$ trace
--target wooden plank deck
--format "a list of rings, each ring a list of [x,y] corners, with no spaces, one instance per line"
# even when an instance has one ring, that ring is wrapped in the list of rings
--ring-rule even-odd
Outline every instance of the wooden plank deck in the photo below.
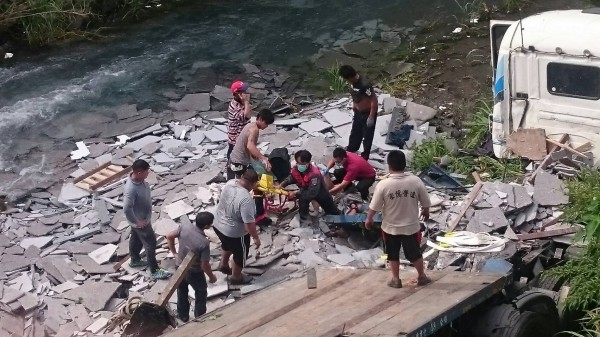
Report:
[[[166,335],[168,337],[235,337],[240,336],[249,337],[310,336],[333,337],[338,336],[344,331],[355,337],[388,336],[425,337],[435,332],[470,309],[501,290],[504,284],[504,277],[499,275],[452,272],[429,272],[434,282],[422,288],[407,283],[415,274],[403,273],[404,289],[387,288],[386,282],[390,279],[389,270],[350,269],[319,269],[317,273],[318,285],[317,289],[307,289],[307,278],[294,279],[277,284],[251,295],[196,321],[191,322]]]

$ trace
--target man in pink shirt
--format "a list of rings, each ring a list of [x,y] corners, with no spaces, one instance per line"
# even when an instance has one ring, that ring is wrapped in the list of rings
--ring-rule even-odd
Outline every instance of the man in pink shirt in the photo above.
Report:
[[[228,146],[227,158],[228,162],[227,167],[227,179],[230,180],[235,177],[233,171],[231,171],[229,163],[230,155],[236,143],[238,137],[241,131],[250,121],[252,114],[249,95],[247,91],[249,87],[246,83],[239,81],[235,81],[230,87],[233,97],[229,105],[227,122],[228,138]]]
[[[328,170],[334,167],[336,168],[333,173],[336,180],[335,185],[330,191],[331,195],[347,189],[355,181],[357,181],[356,188],[359,192],[364,200],[367,200],[369,195],[369,189],[375,181],[376,173],[375,169],[362,157],[356,154],[347,151],[340,147],[337,147],[333,153],[333,160],[331,160],[327,166]]]

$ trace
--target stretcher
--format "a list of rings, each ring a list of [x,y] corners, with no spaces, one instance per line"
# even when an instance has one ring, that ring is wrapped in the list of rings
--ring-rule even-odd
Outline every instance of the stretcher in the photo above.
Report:
[[[255,198],[262,197],[264,200],[264,207],[266,212],[274,213],[281,216],[289,213],[297,208],[297,203],[295,200],[292,208],[287,207],[287,203],[290,201],[288,197],[290,193],[286,190],[275,186],[273,176],[268,174],[262,174],[257,189],[260,192],[255,194]]]

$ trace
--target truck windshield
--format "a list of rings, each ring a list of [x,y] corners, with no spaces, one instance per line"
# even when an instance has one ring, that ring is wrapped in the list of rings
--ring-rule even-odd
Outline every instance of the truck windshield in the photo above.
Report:
[[[595,66],[589,66],[551,62],[547,66],[547,90],[553,95],[566,96],[584,99],[596,100],[600,99],[600,68]]]

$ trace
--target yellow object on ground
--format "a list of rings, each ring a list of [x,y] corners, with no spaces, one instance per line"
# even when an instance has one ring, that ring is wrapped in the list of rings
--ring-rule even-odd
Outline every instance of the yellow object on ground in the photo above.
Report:
[[[288,195],[288,191],[285,190],[281,188],[276,188],[274,185],[274,179],[272,175],[266,174],[262,174],[260,179],[259,181],[258,190],[265,193],[269,194]]]

